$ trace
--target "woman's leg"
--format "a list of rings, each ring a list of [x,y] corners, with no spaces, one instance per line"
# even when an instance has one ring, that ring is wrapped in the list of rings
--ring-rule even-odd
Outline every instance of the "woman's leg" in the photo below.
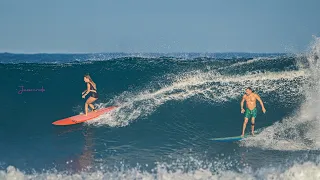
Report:
[[[85,106],[85,116],[87,116],[88,109],[88,105],[86,101]]]
[[[95,112],[94,108],[95,109],[93,104],[89,104],[89,105],[93,112],[94,110]]]
[[[94,106],[90,103],[92,103],[98,99],[91,97],[89,97],[86,102],[85,105],[85,115],[87,116],[88,109],[88,105],[90,105],[91,108],[94,109]]]

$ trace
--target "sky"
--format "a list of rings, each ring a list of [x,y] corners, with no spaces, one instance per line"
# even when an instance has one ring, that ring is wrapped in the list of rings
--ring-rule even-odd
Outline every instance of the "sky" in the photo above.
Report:
[[[177,52],[263,52],[302,52],[306,50],[312,41],[314,36],[320,36],[320,0],[196,0],[90,0],[53,0],[49,1],[43,0],[0,0],[0,52],[25,53],[90,53],[113,52],[158,52],[162,53]]]

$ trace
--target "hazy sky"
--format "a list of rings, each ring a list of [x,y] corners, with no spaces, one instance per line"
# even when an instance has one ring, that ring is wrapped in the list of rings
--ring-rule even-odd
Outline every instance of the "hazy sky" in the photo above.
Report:
[[[75,52],[293,52],[304,51],[313,40],[312,35],[320,36],[320,0],[191,0],[77,0],[0,0],[0,52],[21,52],[25,53],[46,52],[64,52],[68,53]]]

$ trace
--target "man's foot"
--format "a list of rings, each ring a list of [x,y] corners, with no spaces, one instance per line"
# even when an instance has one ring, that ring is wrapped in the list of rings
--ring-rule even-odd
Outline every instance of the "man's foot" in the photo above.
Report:
[[[84,114],[84,116],[87,116],[87,114]]]
[[[255,135],[253,131],[252,134],[253,137]]]
[[[97,110],[95,109],[91,110],[94,112],[97,112]]]
[[[241,137],[244,137],[244,134],[242,134]]]

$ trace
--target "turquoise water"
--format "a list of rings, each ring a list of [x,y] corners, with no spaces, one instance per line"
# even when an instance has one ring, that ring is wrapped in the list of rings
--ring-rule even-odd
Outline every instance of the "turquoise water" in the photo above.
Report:
[[[290,177],[299,179],[303,174],[316,179],[319,169],[319,148],[318,85],[318,61],[312,54],[320,53],[314,50],[301,55],[281,54],[222,53],[218,54],[126,54],[122,53],[104,54],[0,54],[1,97],[0,146],[0,177],[30,179],[159,179],[233,179],[237,177],[241,179],[283,179]],[[253,138],[235,142],[212,142],[210,138],[234,136],[240,135],[244,116],[240,112],[240,102],[245,88],[251,86],[261,97],[268,112],[264,115],[258,103],[258,116],[255,123],[257,129],[264,128],[262,132]],[[82,113],[85,100],[81,98],[81,93],[86,87],[82,77],[86,73],[90,73],[97,86],[100,99],[94,103],[96,107],[105,107],[115,105],[120,106],[117,110],[86,123],[70,126],[55,126],[50,123],[60,119]],[[44,91],[32,91],[19,94],[20,86],[29,89],[44,89]]]

